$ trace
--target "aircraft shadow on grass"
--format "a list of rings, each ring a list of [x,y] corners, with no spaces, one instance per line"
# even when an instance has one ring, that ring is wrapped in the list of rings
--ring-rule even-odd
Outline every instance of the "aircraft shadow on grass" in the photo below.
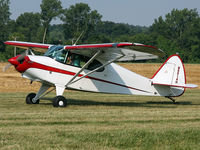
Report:
[[[174,104],[173,102],[169,101],[159,101],[161,102],[155,101],[150,101],[139,103],[140,102],[135,103],[137,102],[105,102],[89,100],[84,100],[72,99],[68,99],[68,105],[86,106],[112,106],[129,107],[142,107],[159,108],[176,108],[178,104],[179,105],[195,105],[188,101],[177,102]],[[40,103],[46,105],[51,105],[51,103]]]

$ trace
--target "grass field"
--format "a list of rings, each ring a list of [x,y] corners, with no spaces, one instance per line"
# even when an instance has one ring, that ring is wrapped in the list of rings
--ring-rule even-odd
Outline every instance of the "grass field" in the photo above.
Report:
[[[66,91],[64,96],[69,100],[69,106],[66,108],[56,108],[52,107],[51,101],[44,100],[38,105],[29,105],[25,104],[25,98],[28,92],[37,91],[39,87],[38,83],[29,86],[29,80],[21,79],[19,75],[12,68],[9,72],[0,74],[0,84],[1,82],[0,92],[0,149],[4,150],[43,149],[110,149],[160,149],[200,149],[200,89],[187,90],[185,94],[177,99],[177,104],[173,104],[167,99],[160,97],[146,97],[140,96],[118,95],[101,94],[81,92],[71,91]],[[186,65],[186,71],[190,76],[188,79],[192,83],[199,85],[199,77],[200,65]],[[138,64],[131,65],[133,66],[128,65],[130,70],[138,68],[137,72],[144,72],[146,77],[151,77],[154,72],[158,69],[160,65],[150,65],[146,68]],[[55,96],[55,92],[47,96],[51,98]],[[193,70],[188,73],[187,72],[189,69]],[[127,64],[121,64],[126,67]]]
[[[85,149],[171,149],[199,149],[200,145],[200,109],[199,94],[200,90],[189,90],[185,95],[177,99],[177,104],[172,104],[168,99],[156,97],[147,97],[120,95],[114,95],[87,93],[70,91],[70,94],[66,92],[65,96],[69,99],[69,106],[66,108],[53,108],[50,101],[43,101],[38,105],[26,105],[24,101],[25,93],[0,93],[0,148],[3,149]],[[55,95],[50,95],[48,96],[52,97]]]

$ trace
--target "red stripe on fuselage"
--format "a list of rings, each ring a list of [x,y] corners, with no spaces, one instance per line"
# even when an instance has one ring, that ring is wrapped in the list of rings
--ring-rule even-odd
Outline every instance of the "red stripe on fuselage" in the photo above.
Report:
[[[55,72],[64,74],[74,76],[76,73],[69,71],[64,70],[53,67],[48,66],[34,62],[30,61],[25,61],[30,64],[27,66],[30,66],[26,69],[32,68],[35,68],[43,70]],[[143,92],[150,93],[150,92],[135,88],[128,86],[113,82],[101,79],[88,76],[84,77],[92,80],[96,80],[97,81],[106,83],[115,85],[131,89]],[[82,77],[84,75],[80,74],[79,73],[78,77]]]

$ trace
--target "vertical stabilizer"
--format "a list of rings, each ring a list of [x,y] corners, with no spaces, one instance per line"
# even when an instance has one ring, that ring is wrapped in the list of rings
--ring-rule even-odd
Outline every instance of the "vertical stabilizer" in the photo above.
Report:
[[[182,62],[182,61],[178,55],[173,55],[169,57],[156,73],[152,78],[152,82],[153,84],[164,85],[181,87],[185,87],[186,85],[186,79],[184,66]]]

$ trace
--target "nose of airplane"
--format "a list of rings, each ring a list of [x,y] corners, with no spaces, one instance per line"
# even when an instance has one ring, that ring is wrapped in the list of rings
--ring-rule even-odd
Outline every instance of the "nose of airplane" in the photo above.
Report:
[[[17,57],[13,57],[8,60],[12,65],[16,66],[20,64],[17,59],[19,57],[15,56]]]
[[[22,55],[19,55],[15,57],[13,57],[8,60],[10,63],[10,64],[14,65],[15,69],[19,72],[22,73],[26,71],[29,67],[29,62],[28,64],[29,60],[29,57],[24,54],[20,54]]]

